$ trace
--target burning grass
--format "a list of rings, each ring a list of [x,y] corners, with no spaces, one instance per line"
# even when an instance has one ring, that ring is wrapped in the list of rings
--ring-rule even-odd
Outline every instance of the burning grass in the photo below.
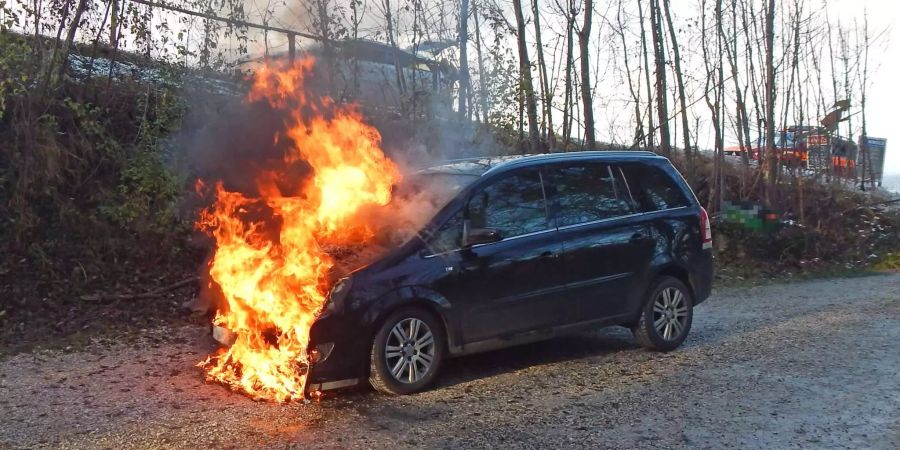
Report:
[[[332,282],[331,271],[336,262],[326,249],[352,246],[371,241],[376,233],[363,211],[390,203],[393,187],[401,178],[399,167],[383,154],[379,132],[365,123],[354,108],[335,104],[331,98],[312,95],[303,85],[314,64],[310,57],[292,64],[273,63],[256,72],[246,102],[265,102],[286,117],[283,129],[272,140],[286,148],[282,163],[253,175],[258,195],[229,191],[222,182],[214,183],[215,203],[201,214],[197,226],[215,239],[215,252],[208,265],[209,279],[217,285],[225,301],[213,322],[236,333],[234,344],[198,364],[206,370],[208,380],[219,382],[258,399],[281,401],[303,399],[308,364],[307,351],[310,328],[323,307]]]

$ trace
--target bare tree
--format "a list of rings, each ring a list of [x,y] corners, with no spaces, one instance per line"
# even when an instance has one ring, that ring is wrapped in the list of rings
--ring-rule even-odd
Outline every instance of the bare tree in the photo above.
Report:
[[[867,124],[866,101],[868,78],[868,70],[870,39],[868,24],[868,13],[864,9],[861,49],[857,49],[856,53],[863,56],[861,64],[857,64],[857,77],[859,80],[860,89],[861,123],[860,144],[859,148],[861,157],[862,168],[860,180],[860,189],[865,190],[865,185],[866,177],[869,176],[870,186],[875,188],[876,176],[872,163],[869,146],[868,147]]]
[[[581,79],[580,82],[583,107],[583,114],[585,133],[585,143],[588,149],[596,149],[596,144],[592,100],[590,78],[589,43],[590,43],[593,9],[593,0],[585,0],[584,9],[584,19],[582,28],[578,31],[581,69],[580,74]]]
[[[529,132],[529,142],[528,149],[531,151],[539,151],[540,147],[540,137],[538,129],[536,105],[531,73],[531,65],[528,54],[527,44],[525,38],[525,21],[522,8],[521,0],[513,0],[514,12],[515,12],[517,28],[517,38],[519,58],[520,74],[520,91],[523,95],[524,107],[527,111],[527,116]]]
[[[625,35],[625,27],[622,18],[623,9],[622,6],[622,0],[619,0],[616,17],[617,25],[616,32],[619,36],[622,45],[623,55],[623,59],[628,86],[634,107],[634,111],[635,129],[631,147],[634,148],[644,139],[644,130],[641,110],[640,83],[640,78],[638,75],[638,86],[636,89],[631,72],[630,60],[627,42]]]
[[[483,123],[488,123],[490,115],[487,99],[488,94],[486,81],[487,75],[484,63],[484,59],[482,49],[482,42],[481,29],[479,15],[478,3],[473,4],[473,15],[475,22],[476,49],[478,64],[479,88],[478,95]]]
[[[571,132],[573,123],[574,99],[573,79],[574,63],[574,46],[575,24],[577,14],[577,10],[573,0],[566,0],[566,4],[562,5],[559,0],[555,1],[558,11],[565,17],[566,22],[565,40],[566,38],[566,52],[564,66],[564,83],[562,129],[563,149],[568,150],[571,140]]]
[[[773,199],[777,172],[777,156],[775,146],[775,78],[774,55],[775,0],[766,0],[765,19],[765,68],[766,72],[765,91],[765,102],[766,160],[768,164],[769,182],[766,192],[766,198],[770,203]],[[760,160],[764,160],[761,155]]]
[[[652,0],[649,5],[650,9],[651,33],[654,54],[655,68],[655,77],[657,112],[659,120],[660,135],[661,139],[660,146],[660,150],[663,155],[667,156],[671,156],[671,146],[667,103],[666,70],[661,16],[658,0]]]
[[[536,49],[538,60],[538,68],[540,80],[542,96],[542,114],[544,119],[546,136],[548,147],[552,150],[555,146],[555,142],[552,115],[552,107],[553,93],[550,87],[544,55],[543,43],[541,36],[541,31],[540,12],[538,4],[538,0],[532,0],[532,8],[534,21],[535,41]]]
[[[727,61],[728,59],[735,95],[736,99],[735,110],[735,117],[738,142],[741,150],[741,156],[745,165],[749,165],[749,152],[751,151],[749,121],[746,105],[746,96],[740,84],[738,69],[738,43],[739,39],[738,32],[737,11],[738,9],[736,0],[732,0],[731,5],[731,9],[732,15],[731,19],[732,29],[734,35],[731,44],[725,46]]]
[[[681,110],[680,113],[682,120],[684,146],[684,150],[689,169],[691,166],[691,156],[692,150],[691,146],[686,97],[685,92],[685,86],[683,77],[679,47],[669,5],[670,0],[661,0],[663,4],[666,21],[674,57],[674,68],[678,92],[679,105]]]
[[[722,167],[722,161],[721,155],[723,151],[722,145],[724,137],[722,100],[722,65],[721,32],[721,0],[715,0],[715,20],[717,60],[713,60],[709,47],[711,40],[707,38],[706,1],[702,0],[701,5],[701,46],[706,74],[705,79],[704,98],[712,118],[715,141],[715,154],[711,187],[708,208],[713,211],[718,211],[723,200]]]
[[[459,82],[458,105],[458,115],[460,120],[465,120],[467,113],[467,105],[469,97],[469,72],[467,51],[468,39],[468,28],[469,0],[460,0],[458,39],[459,51]]]
[[[641,45],[642,49],[644,78],[647,97],[648,132],[646,142],[648,149],[655,150],[655,129],[652,110],[652,105],[653,97],[650,79],[650,69],[646,34],[644,21],[643,2],[638,1],[638,9],[640,29]]]

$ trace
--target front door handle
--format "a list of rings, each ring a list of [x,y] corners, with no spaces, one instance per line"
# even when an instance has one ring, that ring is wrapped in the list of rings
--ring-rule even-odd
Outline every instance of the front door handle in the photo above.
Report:
[[[472,260],[470,261],[462,261],[459,265],[460,272],[469,272],[478,270],[481,266],[480,262],[476,260]]]
[[[543,261],[548,262],[556,260],[559,258],[559,254],[549,251],[545,251],[540,255],[540,259]]]

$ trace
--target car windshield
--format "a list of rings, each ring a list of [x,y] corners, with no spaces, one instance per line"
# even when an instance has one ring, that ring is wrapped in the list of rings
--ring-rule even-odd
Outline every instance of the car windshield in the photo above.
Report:
[[[425,192],[436,207],[440,208],[448,202],[458,193],[464,188],[473,182],[478,179],[479,175],[475,174],[444,172],[420,172],[409,177],[399,184],[397,192],[401,198],[411,195],[419,195]]]

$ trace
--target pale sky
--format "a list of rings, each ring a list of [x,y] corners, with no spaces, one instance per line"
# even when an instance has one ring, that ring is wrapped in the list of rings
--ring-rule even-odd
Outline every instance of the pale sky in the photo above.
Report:
[[[869,91],[867,95],[867,131],[870,136],[887,138],[887,158],[885,165],[885,174],[900,174],[900,110],[900,87],[898,83],[900,79],[900,1],[894,0],[830,0],[832,9],[843,16],[852,17],[855,13],[861,18],[861,9],[865,7],[868,11],[869,27],[873,32],[888,29],[888,34],[883,37],[886,41],[884,46],[870,55],[870,66],[876,70],[871,77]]]

